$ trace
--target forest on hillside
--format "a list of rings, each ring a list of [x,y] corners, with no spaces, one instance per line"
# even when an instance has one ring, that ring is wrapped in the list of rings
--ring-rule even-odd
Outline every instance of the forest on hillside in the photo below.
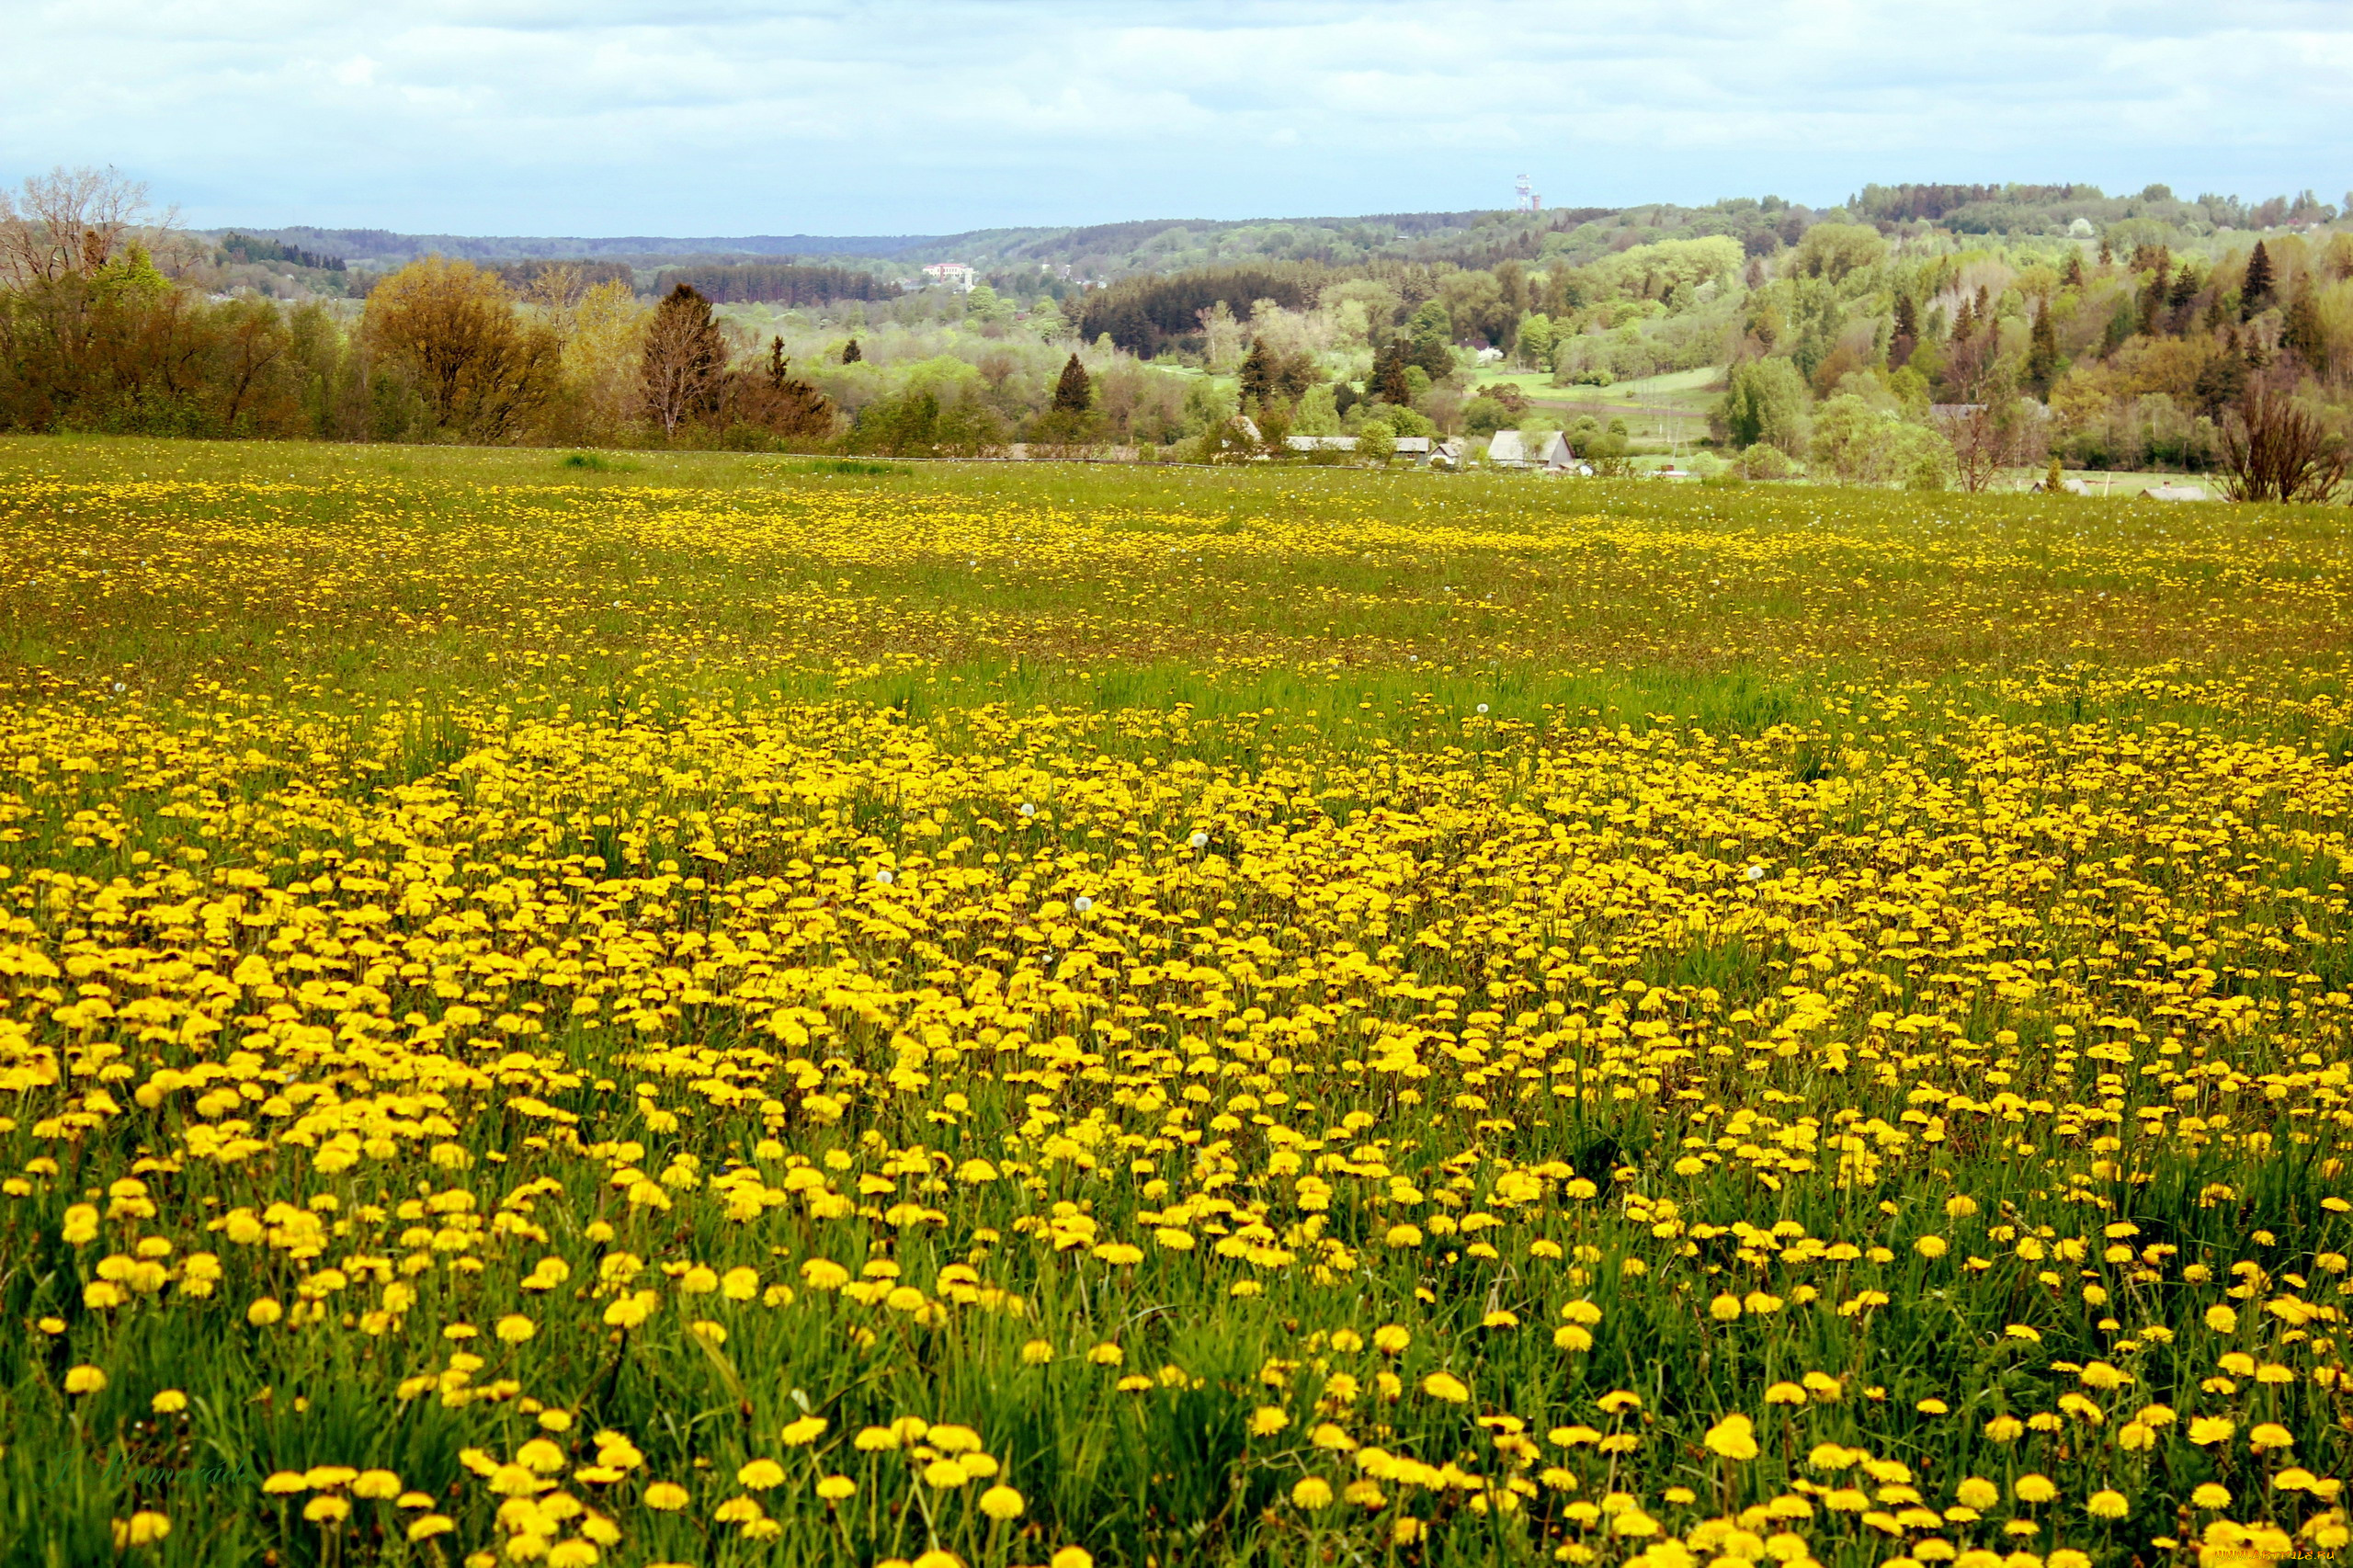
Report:
[[[1768,199],[1605,211],[1438,214],[1319,224],[1113,225],[999,244],[970,290],[844,259],[472,260],[434,254],[386,271],[268,234],[193,235],[155,226],[134,188],[64,170],[28,185],[0,215],[0,426],[316,438],[821,447],[913,455],[990,452],[1019,441],[1217,460],[1288,454],[1287,436],[1354,436],[1367,457],[1401,436],[1484,437],[1564,431],[1587,467],[1620,472],[1636,451],[1625,432],[1566,410],[1617,383],[1688,372],[1717,382],[1697,469],[1850,483],[1979,487],[2020,466],[2243,471],[2254,448],[2290,435],[2298,494],[2335,485],[2353,415],[2353,236],[2338,209],[2313,197],[2178,199],[2162,186],[2114,199],[2086,186],[1872,186],[1827,212]]]
[[[2212,193],[2184,199],[2160,185],[2114,197],[2086,184],[1868,185],[1842,206],[1819,210],[1774,197],[1730,199],[1701,207],[1658,204],[1249,220],[1147,220],[1080,226],[1007,228],[945,235],[563,238],[405,234],[384,230],[297,227],[249,231],[256,236],[381,271],[434,254],[486,264],[557,259],[630,263],[644,272],[684,262],[798,260],[863,267],[891,279],[913,279],[923,264],[956,260],[1000,279],[1037,271],[1096,283],[1131,275],[1258,262],[1311,261],[1339,267],[1382,260],[1485,267],[1512,256],[1526,261],[1566,253],[1574,260],[1656,239],[1729,234],[1754,253],[1789,244],[1813,221],[1860,221],[1884,228],[2025,237],[2064,233],[2077,222],[2100,228],[2144,220],[2187,234],[2304,224],[2324,206],[2309,192],[2250,202]]]

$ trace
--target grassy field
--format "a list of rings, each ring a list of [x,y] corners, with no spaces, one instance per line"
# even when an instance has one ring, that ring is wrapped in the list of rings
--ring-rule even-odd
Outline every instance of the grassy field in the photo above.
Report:
[[[867,464],[725,456],[6,440],[0,463],[0,1563],[1319,1564],[2222,1564],[2342,1551],[2353,1431],[2344,1356],[2352,1234],[2347,513],[1346,472]]]
[[[1723,368],[1707,368],[1617,382],[1608,387],[1559,385],[1544,371],[1482,371],[1478,377],[1478,391],[1499,384],[1514,386],[1530,400],[1531,406],[1556,418],[1589,415],[1603,420],[1620,417],[1638,436],[1662,430],[1688,441],[1704,433],[1707,412],[1723,392]]]

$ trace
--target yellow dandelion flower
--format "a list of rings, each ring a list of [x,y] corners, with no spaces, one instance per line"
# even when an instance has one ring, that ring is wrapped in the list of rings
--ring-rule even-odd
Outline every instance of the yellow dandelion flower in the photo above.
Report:
[[[1759,1451],[1752,1422],[1744,1415],[1733,1413],[1710,1427],[1704,1437],[1705,1446],[1722,1458],[1737,1461],[1754,1460]]]

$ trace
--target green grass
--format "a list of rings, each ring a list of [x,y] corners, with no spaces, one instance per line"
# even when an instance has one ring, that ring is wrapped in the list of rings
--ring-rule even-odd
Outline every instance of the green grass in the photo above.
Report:
[[[1722,390],[1722,368],[1711,367],[1615,382],[1608,387],[1562,386],[1546,371],[1477,371],[1472,392],[1496,384],[1518,388],[1539,411],[1554,415],[1589,414],[1604,418],[1685,421],[1704,416]]]

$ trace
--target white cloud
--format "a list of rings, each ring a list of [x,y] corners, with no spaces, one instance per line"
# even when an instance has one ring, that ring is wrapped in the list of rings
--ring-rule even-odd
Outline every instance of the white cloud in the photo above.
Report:
[[[1281,0],[1113,5],[1109,0],[382,0],[365,7],[308,0],[51,0],[18,26],[0,69],[0,143],[21,174],[54,163],[110,162],[145,176],[199,222],[364,223],[427,231],[573,233],[937,232],[989,224],[1501,205],[1523,168],[1556,206],[1765,192],[1833,201],[1870,179],[2079,179],[2132,189],[2150,180],[2259,195],[2311,184],[2333,195],[2353,180],[2342,84],[2353,61],[2353,19],[2340,3],[1987,5],[1934,9],[1901,0],[1764,0],[1744,5]]]

